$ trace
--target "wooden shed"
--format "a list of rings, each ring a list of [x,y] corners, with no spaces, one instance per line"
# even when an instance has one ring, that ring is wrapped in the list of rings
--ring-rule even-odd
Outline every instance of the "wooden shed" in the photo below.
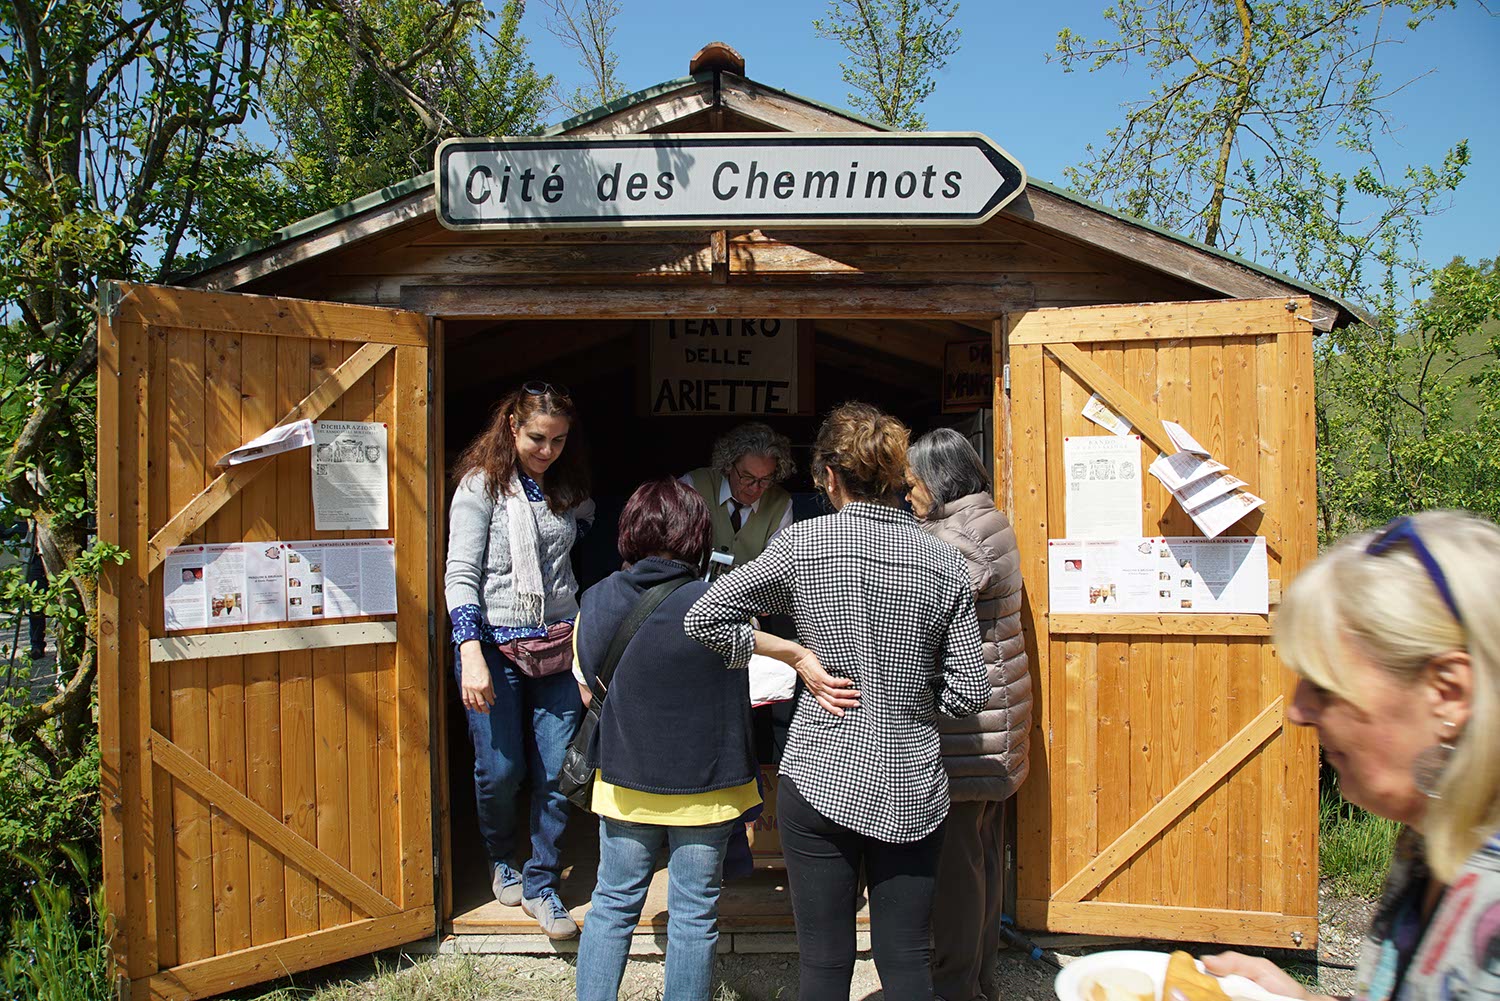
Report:
[[[1143,435],[1146,461],[1172,451],[1160,419],[1178,420],[1266,502],[1232,533],[1266,538],[1271,596],[1316,553],[1312,342],[1316,331],[1351,321],[1349,307],[1312,287],[1097,207],[1035,180],[997,215],[979,226],[569,228],[455,233],[437,220],[432,175],[425,175],[294,225],[172,287],[118,285],[100,319],[99,534],[132,554],[101,581],[101,701],[106,882],[120,981],[132,998],[197,998],[359,954],[451,933],[484,935],[489,948],[543,949],[528,919],[490,903],[477,841],[441,593],[447,467],[503,390],[535,375],[567,383],[580,403],[602,509],[619,503],[642,478],[701,465],[712,439],[741,416],[653,414],[644,391],[645,344],[653,323],[779,317],[798,338],[799,400],[772,423],[804,445],[819,413],[850,397],[880,404],[919,430],[959,418],[943,415],[945,356],[978,352],[988,405],[961,419],[992,448],[1000,495],[1024,547],[1027,627],[1037,696],[1031,776],[1016,800],[1014,915],[1022,929],[1310,948],[1317,935],[1317,749],[1313,734],[1287,725],[1288,680],[1270,643],[1267,614],[1050,614],[1047,541],[1064,535],[1063,438],[1098,432],[1080,413],[1095,393]],[[180,545],[371,537],[394,539],[398,613],[291,625],[165,632],[162,574],[169,549]],[[871,134],[882,126],[748,79],[732,49],[709,46],[690,73],[559,125],[558,137],[717,133]],[[314,531],[305,451],[218,469],[216,458],[276,425],[311,416],[388,425],[390,529],[371,533]],[[727,947],[765,950],[790,938],[790,906],[773,871],[725,892],[722,923]],[[1194,523],[1156,481],[1145,478],[1141,536],[1193,536]],[[585,821],[579,821],[568,902],[581,903],[592,883]],[[664,940],[664,908],[650,905],[639,941],[646,952]],[[609,544],[580,558],[584,584],[612,568]]]

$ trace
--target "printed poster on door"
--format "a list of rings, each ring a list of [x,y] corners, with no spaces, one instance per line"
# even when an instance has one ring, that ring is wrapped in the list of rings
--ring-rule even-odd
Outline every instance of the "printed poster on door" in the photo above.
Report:
[[[388,430],[384,423],[323,420],[313,422],[312,483],[315,527],[318,531],[385,530],[389,527]]]
[[[166,631],[240,626],[250,624],[392,614],[397,612],[394,539],[350,539],[286,542],[276,541],[174,547],[168,551],[164,564],[164,624]]]
[[[1142,448],[1139,434],[1098,436],[1069,436],[1064,438],[1063,456],[1065,480],[1066,537],[1072,539],[1109,539],[1139,537],[1142,527]]]
[[[1053,539],[1048,542],[1049,610],[1054,613],[1141,614],[1183,614],[1216,613],[1266,614],[1268,610],[1268,565],[1264,537],[1158,537],[1104,540]]]

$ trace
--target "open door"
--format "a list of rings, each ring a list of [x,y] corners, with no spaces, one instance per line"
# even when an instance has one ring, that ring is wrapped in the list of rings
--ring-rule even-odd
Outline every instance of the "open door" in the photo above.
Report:
[[[1291,684],[1271,645],[1269,615],[1049,615],[1047,540],[1065,536],[1063,436],[1107,433],[1080,414],[1096,392],[1143,437],[1143,462],[1173,451],[1160,420],[1177,420],[1267,504],[1225,534],[1265,536],[1269,552],[1270,598],[1316,554],[1312,314],[1308,300],[1272,299],[1041,309],[1007,317],[1010,384],[1010,425],[996,436],[1012,443],[1012,516],[1022,551],[1028,648],[1034,673],[1036,708],[1031,775],[1018,795],[1018,921],[1023,927],[1053,931],[1311,949],[1317,934],[1317,748],[1313,733],[1285,722]],[[1154,477],[1146,476],[1141,536],[1198,536],[1194,523]]]
[[[429,323],[425,316],[393,310],[120,283],[112,287],[99,329],[98,480],[100,538],[128,550],[129,559],[100,578],[99,666],[105,885],[121,994],[127,998],[198,998],[435,934],[430,705],[430,617],[434,587],[430,558]],[[169,548],[191,544],[337,539],[346,537],[394,539],[397,615],[164,632],[163,565]],[[389,531],[314,532],[309,453],[304,448],[220,470],[216,459],[273,426],[305,418],[385,422],[388,430]]]

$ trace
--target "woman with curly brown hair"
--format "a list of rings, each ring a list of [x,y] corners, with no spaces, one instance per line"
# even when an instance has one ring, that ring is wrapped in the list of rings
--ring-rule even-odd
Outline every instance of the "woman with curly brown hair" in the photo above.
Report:
[[[565,388],[534,380],[501,399],[490,426],[462,453],[455,471],[445,585],[455,648],[455,669],[475,751],[475,791],[481,832],[489,852],[493,891],[500,904],[523,907],[550,938],[572,938],[579,930],[560,900],[560,843],[569,809],[555,779],[582,712],[580,697],[571,674],[571,632],[578,610],[570,550],[593,515],[574,404]],[[530,857],[520,874],[511,865],[517,841],[517,794],[528,774],[531,782]]]
[[[982,710],[990,693],[969,577],[960,554],[923,531],[903,507],[908,431],[898,420],[866,404],[852,403],[837,408],[823,423],[815,442],[811,472],[837,513],[795,524],[774,538],[758,559],[715,582],[689,613],[684,624],[688,634],[724,656],[730,667],[745,667],[752,652],[779,658],[796,669],[803,682],[781,764],[777,806],[798,937],[801,997],[848,998],[854,961],[857,882],[862,867],[870,890],[872,948],[886,997],[894,1001],[931,1000],[930,917],[948,795],[937,726],[938,712],[961,718]],[[791,614],[804,645],[753,631],[750,619],[755,614]]]

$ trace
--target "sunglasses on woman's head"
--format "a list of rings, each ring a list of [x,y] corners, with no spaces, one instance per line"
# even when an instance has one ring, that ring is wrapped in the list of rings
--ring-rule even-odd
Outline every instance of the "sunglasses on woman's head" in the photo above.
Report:
[[[1438,561],[1419,536],[1412,516],[1401,516],[1391,521],[1378,532],[1365,549],[1367,555],[1380,557],[1401,544],[1407,545],[1423,566],[1428,576],[1457,622],[1462,626],[1463,620],[1452,592]]]
[[[523,384],[522,390],[531,396],[541,396],[549,394],[562,398],[571,398],[571,394],[566,386],[539,380],[530,380]]]

